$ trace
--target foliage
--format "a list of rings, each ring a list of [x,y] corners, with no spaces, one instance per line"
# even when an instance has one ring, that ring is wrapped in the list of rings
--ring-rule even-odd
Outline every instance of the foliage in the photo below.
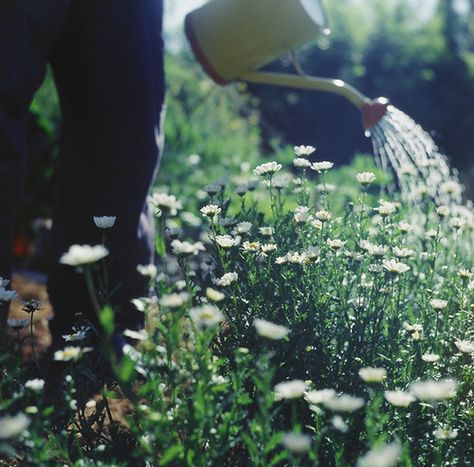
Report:
[[[337,173],[328,162],[299,170],[298,179],[283,173],[277,161],[260,165],[254,172],[261,181],[248,180],[248,186],[216,185],[193,214],[206,222],[200,226],[182,223],[178,201],[171,196],[153,197],[162,237],[167,239],[157,274],[153,268],[146,269],[153,295],[133,302],[146,313],[147,333],[126,332],[138,345],[128,347],[122,361],[112,359],[114,379],[90,402],[84,390],[98,356],[86,348],[95,333],[91,328],[73,342],[78,354],[61,371],[53,409],[48,393],[36,392],[25,381],[40,374],[18,368],[12,357],[2,361],[0,436],[7,423],[5,414],[27,413],[29,426],[0,441],[3,456],[22,463],[79,465],[259,465],[366,465],[466,465],[473,456],[473,333],[474,277],[472,270],[474,218],[464,206],[435,207],[428,198],[417,205],[407,205],[399,196],[389,201],[381,183],[383,175],[370,173],[367,159],[359,158],[356,167]],[[133,409],[121,428],[108,408],[112,398],[127,396]],[[109,352],[113,313],[102,302],[103,346]],[[95,293],[92,280],[95,265],[85,265],[91,295]],[[118,382],[123,392],[109,390]],[[385,391],[400,389],[396,396]],[[109,296],[101,290],[98,298]]]
[[[260,135],[256,110],[246,95],[236,87],[218,87],[206,77],[195,62],[183,55],[167,56],[166,68],[167,78],[167,113],[165,123],[165,145],[163,158],[157,182],[169,184],[175,193],[182,193],[184,200],[189,195],[193,196],[204,185],[222,177],[222,173],[234,173],[240,170],[242,165],[254,164],[259,153]],[[182,184],[183,177],[187,180],[187,184]]]

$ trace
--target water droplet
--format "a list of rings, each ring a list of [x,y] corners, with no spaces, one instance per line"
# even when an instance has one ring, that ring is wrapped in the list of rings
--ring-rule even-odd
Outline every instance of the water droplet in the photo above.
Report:
[[[457,171],[451,168],[445,155],[439,152],[438,148],[430,135],[410,117],[394,107],[389,105],[387,113],[380,123],[364,134],[371,138],[375,157],[378,164],[382,169],[391,171],[395,174],[402,197],[409,201],[419,202],[426,193],[439,204],[461,203],[462,190],[455,194],[443,193],[443,183],[452,182],[460,186]]]

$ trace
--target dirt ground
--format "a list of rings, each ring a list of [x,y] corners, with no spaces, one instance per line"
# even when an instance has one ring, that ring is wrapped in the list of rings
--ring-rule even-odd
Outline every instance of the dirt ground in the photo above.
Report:
[[[34,313],[34,327],[35,347],[40,354],[45,352],[51,343],[51,337],[49,331],[48,320],[53,316],[53,312],[46,289],[46,279],[44,276],[27,272],[21,272],[13,275],[12,282],[12,288],[20,295],[12,301],[9,317],[11,319],[30,319],[30,314],[22,310],[22,301],[32,299],[39,300],[41,304],[40,310]],[[23,347],[26,359],[30,356],[31,351],[27,341],[29,340],[25,338],[25,345]],[[20,330],[20,339],[29,334],[29,327]],[[10,330],[9,333],[14,344],[17,340],[16,333]]]

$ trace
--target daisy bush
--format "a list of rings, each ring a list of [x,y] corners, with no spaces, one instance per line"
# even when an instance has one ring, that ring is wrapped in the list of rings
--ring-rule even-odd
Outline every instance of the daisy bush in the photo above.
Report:
[[[331,161],[319,160],[313,147],[297,146],[292,164],[269,160],[249,170],[247,178],[204,186],[193,211],[183,211],[184,200],[162,188],[150,197],[158,219],[157,251],[160,257],[156,265],[141,265],[139,271],[150,279],[150,296],[137,298],[133,304],[146,315],[146,331],[125,331],[130,344],[124,357],[113,364],[113,378],[94,400],[77,396],[77,385],[92,360],[93,352],[77,323],[58,358],[64,361],[67,376],[60,380],[67,402],[54,408],[64,419],[50,431],[44,426],[53,411],[42,398],[42,382],[19,375],[2,379],[1,451],[19,459],[46,458],[76,465],[254,465],[386,466],[469,465],[474,457],[474,336],[473,207],[449,202],[439,207],[426,194],[414,204],[395,190],[385,191],[387,176],[375,170],[338,169]],[[109,408],[109,398],[125,397],[131,407],[120,428]],[[112,330],[113,312],[103,302],[100,314],[105,331],[105,349]]]

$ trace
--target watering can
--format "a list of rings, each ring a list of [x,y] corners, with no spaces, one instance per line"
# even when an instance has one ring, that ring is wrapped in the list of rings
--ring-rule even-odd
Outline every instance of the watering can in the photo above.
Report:
[[[207,74],[218,84],[226,84],[234,80],[335,93],[344,97],[361,110],[363,127],[368,130],[377,124],[385,114],[389,101],[383,97],[373,100],[366,97],[357,90],[341,80],[313,77],[301,75],[257,71],[284,54],[304,45],[327,32],[325,13],[319,0],[212,0],[188,14],[185,20],[185,32],[196,57]]]

